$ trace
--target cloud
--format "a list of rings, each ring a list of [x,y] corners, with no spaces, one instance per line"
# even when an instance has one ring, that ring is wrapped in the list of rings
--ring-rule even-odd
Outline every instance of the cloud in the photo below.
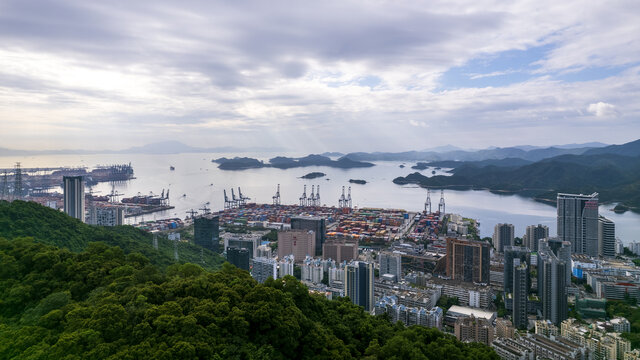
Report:
[[[588,112],[593,114],[597,117],[607,117],[618,116],[619,114],[614,105],[608,103],[602,102],[593,103],[588,105],[587,110]]]
[[[411,126],[418,127],[426,128],[430,126],[426,123],[427,122],[413,120],[409,120],[409,123]]]
[[[639,3],[625,0],[606,4],[565,1],[386,1],[366,2],[342,0],[303,3],[291,0],[224,2],[186,0],[177,4],[170,0],[89,2],[79,0],[37,1],[6,0],[0,6],[0,127],[11,128],[11,136],[0,132],[0,141],[6,147],[36,147],[50,139],[83,147],[108,148],[112,139],[137,144],[173,137],[197,145],[237,145],[238,138],[260,146],[276,141],[301,150],[360,150],[409,149],[424,139],[420,129],[428,126],[434,141],[477,147],[539,141],[528,135],[541,131],[559,137],[546,139],[553,143],[582,141],[584,137],[609,136],[592,139],[619,143],[640,132],[640,104],[635,100],[640,97],[640,42]],[[513,81],[469,88],[461,84],[442,90],[438,82],[443,73],[460,66],[473,80],[509,78]],[[618,120],[603,133],[595,123],[575,128],[584,119],[585,105],[603,97],[607,93],[607,101],[588,105],[587,112],[599,116],[618,116]],[[558,74],[610,66],[620,70],[589,81],[567,81]],[[537,59],[520,59],[518,63],[499,55],[519,51],[526,58],[535,47]],[[517,77],[531,68],[525,68],[535,61],[536,72]],[[473,67],[492,58],[490,69]]]

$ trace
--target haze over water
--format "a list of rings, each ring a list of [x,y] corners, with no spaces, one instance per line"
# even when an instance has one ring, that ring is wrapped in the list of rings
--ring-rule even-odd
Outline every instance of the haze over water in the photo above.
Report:
[[[306,183],[308,196],[311,192],[311,185],[320,185],[321,202],[329,206],[336,206],[343,186],[352,186],[353,206],[362,207],[399,208],[414,211],[423,211],[427,190],[414,185],[397,185],[392,183],[393,178],[417,171],[411,168],[413,162],[375,162],[375,167],[354,169],[340,169],[324,167],[308,167],[283,170],[272,168],[253,169],[237,171],[222,171],[211,160],[222,156],[233,157],[239,154],[186,154],[164,155],[134,154],[101,154],[97,155],[61,155],[18,157],[0,157],[0,168],[13,167],[18,160],[23,167],[86,166],[126,163],[131,162],[136,178],[128,182],[115,184],[115,189],[126,197],[140,194],[160,194],[163,189],[170,189],[170,203],[176,208],[170,211],[146,215],[139,218],[128,218],[127,222],[175,217],[185,218],[187,210],[202,208],[207,202],[212,210],[220,210],[224,207],[223,188],[231,198],[230,189],[241,187],[244,195],[251,198],[250,202],[271,203],[277,184],[280,184],[282,204],[297,204]],[[556,235],[556,207],[516,195],[500,195],[485,191],[463,191],[445,190],[446,211],[479,220],[481,236],[491,236],[495,223],[511,223],[515,225],[515,236],[522,236],[527,225],[538,224],[548,225],[551,235]],[[618,214],[608,210],[614,205],[600,205],[600,214],[616,222],[616,235],[625,243],[640,240],[640,215],[630,212]],[[99,196],[111,192],[111,183],[102,183],[92,188]],[[299,179],[303,175],[315,171],[326,173],[325,177],[311,180]],[[432,208],[436,211],[440,197],[440,190],[434,189],[431,194]],[[265,160],[280,154],[263,154],[240,154]],[[366,185],[350,184],[348,179],[360,179],[368,181]],[[430,168],[419,172],[427,176],[432,176]],[[436,174],[446,174],[441,170]],[[169,169],[173,164],[175,171]]]

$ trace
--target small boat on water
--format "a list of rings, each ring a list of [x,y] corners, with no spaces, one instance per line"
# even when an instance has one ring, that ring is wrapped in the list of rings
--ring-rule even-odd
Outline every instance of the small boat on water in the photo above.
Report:
[[[170,166],[170,170],[173,171],[175,170],[175,167],[174,166]]]

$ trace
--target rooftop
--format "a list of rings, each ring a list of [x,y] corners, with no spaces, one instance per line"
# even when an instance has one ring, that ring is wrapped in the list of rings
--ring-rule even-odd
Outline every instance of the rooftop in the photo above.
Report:
[[[465,307],[456,305],[452,305],[447,312],[448,315],[459,314],[465,316],[473,316],[477,318],[483,318],[488,320],[492,320],[496,316],[496,312],[485,311],[477,308]]]

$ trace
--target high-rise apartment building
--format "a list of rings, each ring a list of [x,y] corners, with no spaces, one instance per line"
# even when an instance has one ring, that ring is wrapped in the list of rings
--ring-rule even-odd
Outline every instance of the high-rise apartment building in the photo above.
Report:
[[[286,231],[279,231],[277,236],[278,238],[278,257],[282,258],[287,255],[293,255],[296,263],[300,263],[308,256],[314,257],[316,249],[316,235],[314,231],[310,230],[288,230]]]
[[[99,206],[93,206],[89,207],[89,217],[88,223],[92,225],[105,226],[118,226],[124,224],[125,214],[124,215],[125,210],[123,207],[111,205],[103,205]]]
[[[315,235],[315,252],[312,256],[322,256],[323,245],[325,241],[326,237],[326,226],[325,219],[321,217],[291,217],[291,230],[309,230],[314,231]]]
[[[380,265],[379,274],[381,276],[386,274],[390,274],[395,276],[396,281],[400,281],[402,278],[401,261],[402,259],[400,254],[391,253],[387,252],[381,252],[379,255],[379,267]]]
[[[324,273],[322,263],[320,259],[315,259],[309,256],[307,256],[304,260],[301,266],[301,281],[306,282],[317,284],[321,283],[324,277]]]
[[[568,265],[563,261],[559,260],[557,256],[549,249],[543,249],[539,251],[537,268],[538,274],[538,285],[539,297],[542,303],[542,311],[543,319],[549,320],[557,326],[568,317],[567,288],[568,284],[566,280],[566,269]]]
[[[598,240],[599,256],[603,257],[614,258],[616,254],[615,223],[612,221],[602,216],[600,216],[598,220]]]
[[[260,235],[248,234],[228,234],[228,233],[223,236],[224,242],[224,247],[225,251],[230,247],[243,248],[249,250],[250,258],[258,257],[258,248],[262,240]],[[269,256],[263,256],[266,257],[271,257]]]
[[[490,280],[490,246],[488,242],[477,241],[451,238],[447,238],[446,275],[452,279],[468,282],[481,283],[489,284]]]
[[[82,176],[64,176],[63,179],[64,205],[64,212],[70,216],[80,220],[80,221],[85,222],[85,202],[84,181]]]
[[[294,276],[294,260],[293,255],[288,255],[281,258],[279,259],[278,264],[278,278],[282,278],[287,275]]]
[[[227,261],[237,267],[244,270],[249,271],[250,267],[250,254],[249,249],[243,248],[234,247],[230,247],[226,249]]]
[[[552,238],[544,239],[539,241],[539,252],[545,250],[550,250],[559,260],[564,262],[567,266],[565,268],[565,281],[567,285],[571,284],[571,263],[572,265],[571,254],[572,246],[570,242],[566,241],[562,241],[561,239],[554,237],[550,237]]]
[[[538,242],[540,239],[544,239],[549,237],[549,228],[544,225],[539,224],[537,225],[533,225],[527,226],[525,235],[523,241],[523,245],[527,247],[530,251],[535,252],[538,250]]]
[[[598,257],[598,194],[594,193],[590,195],[563,194],[559,193],[557,196],[557,226],[558,236],[561,240],[570,242],[572,246],[572,253],[579,254],[584,254],[594,257]]]
[[[525,247],[515,246],[508,246],[504,248],[504,289],[505,293],[513,293],[513,281],[514,267],[524,263],[530,264],[530,254],[529,249]],[[525,284],[529,290],[529,281],[527,276],[527,281]]]
[[[204,215],[194,219],[194,240],[195,244],[215,252],[219,253],[219,216]]]
[[[264,283],[267,279],[271,278],[275,280],[278,274],[278,263],[273,259],[261,258],[257,257],[252,260],[251,274],[254,279],[260,283]]]
[[[504,251],[504,247],[514,245],[514,226],[511,224],[496,224],[494,228],[494,233],[492,238],[494,246],[497,251],[502,253]]]
[[[514,264],[513,267],[513,277],[512,281],[513,297],[513,308],[512,315],[513,325],[517,328],[527,328],[528,322],[528,313],[527,309],[528,291],[529,271],[527,263],[524,262],[518,265]]]
[[[323,259],[331,259],[336,261],[336,263],[341,263],[344,261],[349,262],[358,259],[358,246],[359,244],[357,240],[347,239],[331,239],[323,244],[323,248],[322,255]]]
[[[345,266],[345,273],[344,290],[345,296],[348,296],[355,305],[363,306],[366,311],[371,311],[374,306],[374,267],[372,263],[370,263],[359,261],[355,261]]]

